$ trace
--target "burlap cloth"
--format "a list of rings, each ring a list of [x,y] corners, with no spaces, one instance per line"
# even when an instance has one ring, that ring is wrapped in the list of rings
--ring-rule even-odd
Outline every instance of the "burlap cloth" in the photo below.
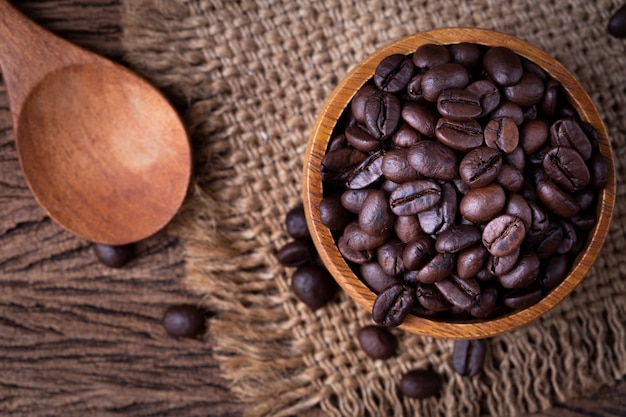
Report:
[[[124,20],[126,61],[164,90],[184,113],[195,151],[195,179],[186,206],[170,230],[181,237],[185,243],[187,272],[184,285],[203,296],[205,304],[219,313],[209,325],[223,373],[251,416],[280,416],[296,414],[317,405],[333,416],[476,416],[482,414],[506,416],[546,409],[553,403],[591,392],[626,376],[626,207],[624,177],[626,126],[626,41],[614,39],[605,32],[608,19],[621,0],[530,1],[460,0],[297,1],[289,0],[228,1],[208,0],[127,0]],[[618,184],[615,217],[602,255],[583,283],[563,304],[532,325],[493,339],[483,374],[472,379],[458,377],[450,367],[452,342],[399,333],[400,355],[388,361],[369,360],[359,348],[354,335],[360,326],[370,322],[370,315],[342,294],[337,301],[314,313],[295,299],[289,289],[289,271],[279,265],[273,255],[288,239],[283,222],[286,211],[300,202],[302,159],[310,130],[323,100],[353,65],[385,43],[421,30],[451,26],[475,26],[500,30],[533,43],[559,59],[586,86],[608,126],[617,159]],[[400,398],[396,387],[402,371],[429,365],[444,375],[445,383],[439,397],[420,401]]]

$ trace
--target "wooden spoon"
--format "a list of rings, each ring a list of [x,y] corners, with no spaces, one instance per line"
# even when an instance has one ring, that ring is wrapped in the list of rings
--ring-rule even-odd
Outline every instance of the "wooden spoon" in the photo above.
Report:
[[[147,82],[123,67],[69,43],[44,30],[26,18],[4,0],[0,0],[0,67],[7,89],[18,154],[25,178],[34,196],[51,218],[71,232],[90,241],[113,245],[135,242],[150,236],[164,227],[177,212],[186,194],[191,172],[191,155],[188,137],[179,116],[164,97]]]

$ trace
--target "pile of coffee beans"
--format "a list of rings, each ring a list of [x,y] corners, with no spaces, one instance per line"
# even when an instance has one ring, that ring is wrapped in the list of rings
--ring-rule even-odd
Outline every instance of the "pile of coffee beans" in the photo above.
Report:
[[[559,84],[537,65],[506,48],[462,43],[448,46],[427,44],[408,55],[390,55],[380,62],[373,77],[356,94],[335,128],[321,166],[324,195],[319,207],[322,223],[332,230],[339,250],[357,275],[377,296],[371,314],[376,323],[391,327],[400,325],[408,314],[454,321],[492,318],[533,305],[566,277],[576,257],[585,246],[589,232],[595,224],[599,191],[607,185],[608,165],[599,150],[597,133],[591,125],[582,121]]]
[[[323,306],[335,296],[338,290],[338,286],[328,271],[318,260],[318,255],[309,232],[303,206],[299,205],[293,208],[286,214],[285,223],[288,235],[293,239],[280,248],[276,256],[278,261],[284,266],[296,268],[292,275],[290,286],[294,294],[312,310],[316,310]]]

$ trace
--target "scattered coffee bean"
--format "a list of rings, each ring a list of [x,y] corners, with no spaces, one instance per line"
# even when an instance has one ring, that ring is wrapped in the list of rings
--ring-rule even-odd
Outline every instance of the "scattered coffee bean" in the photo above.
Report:
[[[428,369],[415,369],[404,374],[401,379],[400,384],[400,391],[404,397],[422,399],[436,395],[441,389],[443,381],[440,375],[435,371]]]
[[[295,239],[309,239],[310,235],[306,219],[303,204],[293,208],[287,212],[285,219],[285,223],[288,234]]]
[[[94,243],[93,248],[95,254],[98,260],[105,265],[114,268],[120,268],[124,266],[135,257],[135,248],[133,244],[127,245],[113,246],[104,244]]]
[[[454,370],[460,375],[468,377],[472,377],[478,374],[482,369],[486,354],[486,344],[484,340],[480,339],[474,340],[459,340],[454,343],[452,362]]]
[[[626,38],[626,4],[617,9],[614,13],[609,20],[607,29],[610,34],[615,37],[620,38]]]
[[[308,240],[296,240],[287,243],[279,250],[276,256],[278,261],[283,265],[293,267],[306,264],[315,260],[317,253],[312,241]]]
[[[167,308],[162,317],[162,324],[168,334],[175,337],[195,338],[201,335],[205,332],[205,319],[206,313],[199,307],[191,305],[180,305]]]
[[[313,264],[299,266],[292,275],[291,288],[295,295],[311,309],[316,310],[323,306],[334,297],[337,291],[337,286],[334,280],[330,274],[324,267]]]
[[[369,356],[374,359],[387,359],[395,355],[397,347],[397,339],[388,328],[381,326],[373,325],[369,325],[361,328],[358,333],[358,340],[363,351]]]

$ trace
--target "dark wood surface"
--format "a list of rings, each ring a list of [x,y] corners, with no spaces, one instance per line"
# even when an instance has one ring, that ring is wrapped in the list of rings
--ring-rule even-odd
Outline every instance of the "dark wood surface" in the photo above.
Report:
[[[160,325],[161,314],[169,305],[201,302],[196,296],[185,291],[181,282],[185,270],[180,243],[163,233],[140,244],[137,259],[122,269],[110,269],[97,262],[89,243],[74,237],[50,221],[31,196],[19,168],[13,137],[4,85],[0,85],[0,416],[100,416],[117,415],[140,416],[241,416],[243,408],[229,390],[212,355],[211,328],[201,340],[175,339],[167,336]],[[122,60],[121,33],[121,0],[23,0],[13,2],[25,14],[62,37],[116,60]],[[603,389],[596,395],[571,401],[532,417],[575,417],[626,416],[626,381],[616,387]]]

